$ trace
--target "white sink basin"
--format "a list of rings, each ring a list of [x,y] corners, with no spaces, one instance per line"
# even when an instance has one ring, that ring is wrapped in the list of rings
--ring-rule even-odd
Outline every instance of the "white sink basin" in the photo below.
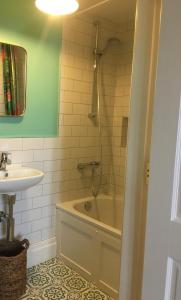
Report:
[[[21,167],[13,167],[15,168],[11,168],[6,171],[0,171],[0,194],[6,194],[13,193],[27,189],[39,183],[42,179],[44,175],[45,174],[41,171],[36,169]]]

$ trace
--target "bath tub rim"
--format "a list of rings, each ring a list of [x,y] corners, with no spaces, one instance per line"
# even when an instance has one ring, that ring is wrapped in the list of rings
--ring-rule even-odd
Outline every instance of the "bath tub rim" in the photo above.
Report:
[[[93,200],[93,197],[90,196],[90,197],[83,198],[69,201],[61,203],[57,203],[56,206],[57,210],[62,210],[67,213],[80,220],[82,220],[82,219],[87,223],[92,225],[96,225],[97,227],[105,232],[110,234],[110,233],[115,237],[121,239],[122,233],[122,231],[104,223],[94,218],[88,216],[79,211],[75,208],[75,205],[78,204]],[[109,198],[112,196],[104,195],[100,195],[99,197],[103,196],[104,197]]]

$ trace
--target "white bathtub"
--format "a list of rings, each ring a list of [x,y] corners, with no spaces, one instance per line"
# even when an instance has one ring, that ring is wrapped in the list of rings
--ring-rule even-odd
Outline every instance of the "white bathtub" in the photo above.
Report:
[[[115,200],[106,195],[100,195],[96,201],[91,197],[72,201],[60,204],[57,205],[57,241],[58,245],[57,249],[58,253],[66,263],[86,278],[94,283],[104,291],[114,298],[118,299],[120,261],[121,241],[121,222],[122,202],[120,198]]]

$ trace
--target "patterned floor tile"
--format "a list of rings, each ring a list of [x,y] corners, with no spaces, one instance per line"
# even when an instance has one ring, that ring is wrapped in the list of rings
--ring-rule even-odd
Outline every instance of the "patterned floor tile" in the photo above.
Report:
[[[52,277],[59,276],[63,277],[61,278],[66,278],[72,276],[74,274],[71,269],[66,266],[65,265],[61,263],[62,264],[57,264],[53,266],[49,267],[49,275],[52,275]]]
[[[53,286],[49,286],[49,287],[44,289],[43,294],[43,299],[52,300],[56,300],[67,299],[67,291],[62,287],[56,287],[52,285]]]
[[[91,289],[82,294],[82,299],[85,300],[104,300],[109,299],[107,295],[104,294],[104,293],[97,289]]]
[[[27,286],[26,293],[20,300],[113,300],[113,299],[101,291],[93,284],[89,282],[82,277],[63,263],[59,257],[57,257],[29,269],[28,270],[28,282]]]
[[[68,278],[65,282],[65,286],[68,291],[74,290],[83,292],[84,290],[88,288],[88,282],[84,279],[78,275],[73,276],[72,278]]]
[[[43,288],[50,285],[52,280],[51,278],[52,277],[48,275],[50,274],[39,273],[35,273],[33,274],[31,275],[33,276],[30,276],[28,281],[29,285],[29,286],[33,287],[37,287],[41,288],[41,287]]]

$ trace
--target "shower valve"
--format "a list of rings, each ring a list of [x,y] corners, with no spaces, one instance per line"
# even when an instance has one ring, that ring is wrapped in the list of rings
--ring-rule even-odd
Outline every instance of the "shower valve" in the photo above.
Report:
[[[100,166],[100,162],[98,161],[90,161],[92,162],[84,163],[78,163],[77,169],[78,168],[80,170],[82,170],[88,167],[96,168]]]

